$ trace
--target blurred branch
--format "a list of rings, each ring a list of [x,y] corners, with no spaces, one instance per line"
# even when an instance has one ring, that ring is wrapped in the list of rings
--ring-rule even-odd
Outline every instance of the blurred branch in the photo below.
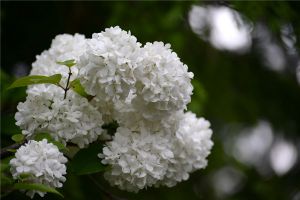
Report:
[[[21,143],[16,143],[6,147],[5,146],[2,150],[1,148],[0,159],[2,159],[8,157],[14,154],[15,153],[10,150],[15,149],[17,149],[25,143],[27,141],[25,141]]]

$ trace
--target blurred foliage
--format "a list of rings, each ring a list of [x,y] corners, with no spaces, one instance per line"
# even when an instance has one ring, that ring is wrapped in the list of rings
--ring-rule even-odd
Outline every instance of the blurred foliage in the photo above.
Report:
[[[236,137],[237,131],[224,134],[223,128],[230,124],[252,125],[261,119],[268,120],[276,130],[283,133],[285,137],[295,141],[299,140],[300,126],[300,89],[294,73],[290,71],[279,73],[266,69],[258,53],[254,48],[249,54],[239,55],[224,51],[219,51],[200,39],[190,30],[188,22],[188,12],[192,5],[225,4],[238,11],[254,23],[259,21],[264,23],[280,41],[280,28],[283,24],[288,22],[292,24],[295,30],[295,35],[300,37],[300,4],[296,2],[288,2],[284,1],[276,2],[248,2],[239,1],[219,2],[215,1],[203,2],[194,1],[178,2],[161,2],[157,1],[137,2],[66,2],[53,1],[49,2],[2,2],[1,13],[1,41],[2,45],[1,58],[1,143],[2,147],[12,143],[11,136],[20,133],[20,129],[15,125],[14,116],[18,102],[25,99],[25,87],[9,91],[5,90],[13,81],[20,62],[27,73],[36,55],[49,48],[51,41],[57,34],[66,33],[81,33],[89,37],[95,32],[99,32],[110,26],[119,25],[122,29],[129,30],[143,43],[150,41],[161,41],[171,44],[173,49],[195,75],[193,82],[195,90],[189,109],[210,120],[214,131],[213,139],[215,144],[206,169],[195,172],[188,181],[179,184],[173,188],[149,188],[136,194],[124,192],[109,186],[100,173],[92,176],[107,190],[121,197],[129,199],[162,199],[166,200],[187,199],[272,199],[290,199],[299,191],[300,185],[299,180],[300,174],[299,163],[286,175],[279,177],[274,174],[266,177],[258,173],[254,168],[241,164],[225,152],[222,141],[226,137]],[[68,170],[67,180],[63,189],[59,190],[66,199],[74,200],[93,199],[108,199],[86,175],[77,176]],[[240,190],[228,196],[217,196],[212,184],[213,173],[225,166],[233,166],[243,172],[246,178]],[[16,191],[2,199],[28,199],[21,193]],[[54,194],[47,194],[44,199],[58,199]],[[299,37],[296,45],[299,49]]]

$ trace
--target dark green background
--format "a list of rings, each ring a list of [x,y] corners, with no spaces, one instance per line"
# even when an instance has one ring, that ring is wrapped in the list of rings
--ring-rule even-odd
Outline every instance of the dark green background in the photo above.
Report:
[[[188,22],[188,12],[192,5],[221,4],[217,2],[199,2],[195,1],[177,2],[154,2],[1,2],[1,137],[2,147],[12,143],[10,136],[21,131],[14,124],[14,115],[17,103],[25,98],[24,89],[6,91],[5,89],[13,80],[15,75],[25,75],[29,72],[31,63],[35,60],[35,56],[50,47],[51,41],[57,34],[66,33],[81,33],[90,38],[92,33],[102,31],[107,27],[118,25],[125,30],[130,30],[132,34],[136,36],[141,43],[159,41],[171,44],[173,49],[195,75],[194,81],[195,87],[192,103],[189,108],[199,116],[203,116],[210,120],[214,131],[213,137],[214,145],[207,168],[193,173],[188,181],[183,182],[172,188],[149,188],[136,194],[123,192],[109,186],[100,174],[98,180],[109,191],[121,197],[129,199],[165,199],[169,200],[184,199],[261,199],[265,200],[288,199],[299,200],[292,197],[300,190],[300,176],[299,161],[293,169],[283,176],[279,177],[273,173],[267,177],[261,176],[253,167],[244,165],[236,160],[224,151],[223,140],[228,137],[237,137],[238,130],[224,131],[225,127],[232,125],[246,127],[254,125],[261,119],[269,121],[276,132],[281,132],[285,138],[295,142],[299,141],[300,125],[300,88],[295,75],[295,69],[289,65],[284,72],[280,73],[269,70],[264,65],[259,52],[253,48],[248,54],[240,55],[215,49],[209,43],[205,42],[192,32]],[[298,40],[296,45],[299,49],[300,23],[300,2],[250,2],[231,1],[224,3],[237,10],[254,23],[263,21],[275,37],[280,42],[280,29],[281,25],[288,22],[293,25]],[[246,177],[240,190],[231,195],[218,197],[213,189],[212,183],[213,173],[225,166],[231,166],[243,172]],[[67,181],[61,191],[67,200],[94,199],[107,199],[87,177],[83,176],[78,177],[68,173]],[[28,198],[16,191],[2,199],[23,199]],[[49,194],[43,199],[57,199],[54,195]]]

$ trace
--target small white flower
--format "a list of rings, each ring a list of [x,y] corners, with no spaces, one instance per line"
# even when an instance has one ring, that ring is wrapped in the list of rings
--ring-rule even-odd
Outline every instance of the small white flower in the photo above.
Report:
[[[20,147],[15,154],[15,158],[10,161],[11,168],[11,172],[14,179],[19,179],[22,174],[29,174],[28,178],[26,178],[26,182],[43,184],[55,188],[62,187],[62,182],[65,182],[66,178],[64,176],[66,173],[66,164],[67,160],[54,144],[48,143],[46,139],[39,142],[31,140],[26,144]],[[33,190],[29,190],[26,194],[32,198],[37,193],[42,197],[47,193]]]

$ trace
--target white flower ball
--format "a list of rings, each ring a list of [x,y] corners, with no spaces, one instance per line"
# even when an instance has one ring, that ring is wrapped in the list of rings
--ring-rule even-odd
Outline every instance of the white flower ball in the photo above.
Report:
[[[53,40],[50,49],[45,51],[40,55],[36,56],[36,61],[32,65],[32,69],[29,75],[43,75],[48,76],[56,74],[62,74],[62,78],[61,85],[65,86],[69,71],[68,67],[55,63],[58,61],[64,61],[74,59],[77,63],[80,56],[85,52],[86,46],[86,40],[84,35],[78,34],[73,35],[65,34],[57,35]],[[77,77],[78,71],[77,64],[71,68],[72,72],[71,81]]]
[[[10,161],[11,168],[11,172],[14,179],[19,179],[22,174],[27,174],[29,175],[26,181],[33,183],[37,183],[46,185],[52,187],[57,188],[62,187],[62,182],[65,182],[66,178],[64,176],[66,173],[66,164],[67,160],[54,144],[48,143],[46,139],[39,142],[31,140],[26,144],[20,147],[15,154],[15,158]],[[32,198],[37,193],[42,197],[47,193],[31,190],[25,193]]]
[[[176,53],[171,50],[169,44],[165,44],[161,42],[156,42],[152,43],[147,43],[143,48],[143,60],[139,63],[140,67],[138,67],[135,74],[138,79],[137,96],[141,97],[137,101],[137,110],[143,108],[144,118],[156,118],[157,116],[155,112],[169,114],[175,111],[186,109],[186,105],[190,102],[193,88],[191,84],[191,80],[193,77],[193,73],[187,71],[188,67],[180,61]]]
[[[173,138],[172,145],[173,146],[172,150],[174,154],[174,162],[170,163],[167,169],[166,175],[164,179],[159,183],[162,185],[166,185],[171,187],[184,180],[187,180],[189,177],[189,173],[193,172],[196,170],[204,168],[207,166],[207,158],[210,153],[213,143],[211,139],[212,133],[209,122],[203,118],[197,118],[195,114],[190,112],[186,112],[188,113],[176,114],[174,117],[178,119],[178,124],[174,126],[177,129],[175,133],[175,137]]]
[[[147,43],[141,50],[141,58],[138,63],[138,65],[133,72],[136,79],[135,89],[136,88],[135,96],[132,100],[131,104],[121,104],[117,105],[116,113],[115,115],[121,125],[122,124],[128,127],[132,125],[132,118],[127,116],[135,116],[136,121],[146,120],[147,121],[152,121],[156,123],[171,115],[175,112],[186,109],[186,105],[190,102],[193,88],[191,84],[191,80],[193,77],[193,73],[188,72],[188,67],[180,61],[176,53],[171,50],[169,44],[165,44],[161,42],[156,42],[152,43]]]
[[[105,31],[100,33],[94,33],[91,40],[90,38],[87,42],[87,49],[84,55],[80,57],[80,61],[78,64],[80,68],[80,79],[82,84],[90,95],[95,95],[101,100],[105,102],[112,102],[114,103],[120,101],[130,103],[135,94],[135,85],[136,79],[134,76],[133,72],[136,67],[136,62],[139,58],[139,52],[141,44],[137,42],[137,39],[128,32],[124,31],[117,26],[105,29]]]
[[[18,111],[15,115],[16,123],[23,131],[21,132],[29,138],[32,138],[36,133],[47,132],[55,139],[63,143],[70,142],[76,144],[81,148],[96,140],[103,132],[102,127],[103,123],[102,116],[97,107],[90,104],[86,98],[82,97],[70,90],[67,93],[66,99],[64,99],[64,90],[54,85],[35,85],[28,91],[28,95],[25,102],[19,103],[17,107]]]
[[[165,185],[171,187],[176,185],[177,183],[188,179],[191,172],[200,169],[205,168],[207,164],[207,158],[213,145],[211,138],[212,132],[209,122],[203,118],[197,118],[196,115],[190,112],[184,113],[180,111],[173,114],[171,117],[167,118],[159,124],[151,126],[136,125],[134,131],[130,128],[121,127],[117,129],[117,132],[112,141],[107,143],[107,146],[103,148],[103,153],[98,156],[103,159],[101,163],[111,165],[111,171],[105,172],[105,178],[113,185],[115,185],[124,190],[137,192],[139,190],[147,187]]]
[[[171,149],[170,137],[161,132],[153,134],[148,131],[150,130],[143,129],[139,132],[132,132],[127,128],[119,127],[115,135],[113,141],[107,143],[106,147],[103,148],[103,153],[98,156],[103,159],[102,164],[108,164],[112,167],[110,171],[105,172],[104,177],[109,181],[111,185],[117,186],[121,189],[136,192],[141,189],[155,185],[158,181],[163,179],[166,173],[170,161],[174,156]]]

